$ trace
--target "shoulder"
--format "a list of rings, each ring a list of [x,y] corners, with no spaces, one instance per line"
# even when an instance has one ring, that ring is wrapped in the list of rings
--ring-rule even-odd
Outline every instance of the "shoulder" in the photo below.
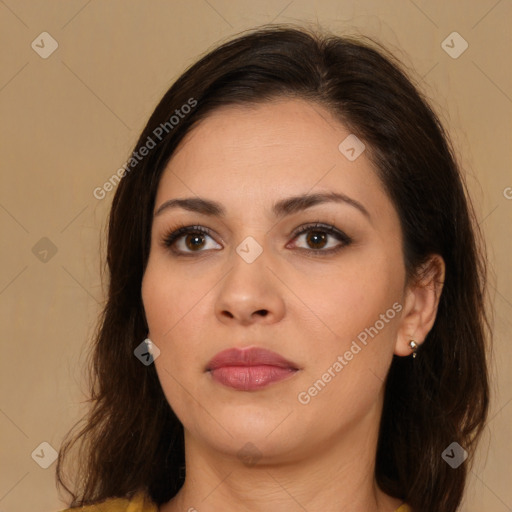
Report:
[[[111,498],[95,504],[76,508],[69,508],[59,512],[158,512],[158,506],[148,498],[143,492],[139,492],[132,499],[124,498]]]
[[[412,512],[411,508],[406,504],[402,504],[398,509],[397,508],[395,512]]]

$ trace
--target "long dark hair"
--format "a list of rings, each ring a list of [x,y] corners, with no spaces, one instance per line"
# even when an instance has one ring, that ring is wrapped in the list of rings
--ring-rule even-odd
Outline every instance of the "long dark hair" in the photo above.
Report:
[[[109,218],[107,258],[109,278],[108,296],[93,346],[90,368],[91,407],[78,434],[69,432],[58,456],[57,481],[73,496],[72,507],[96,503],[109,497],[130,497],[142,490],[159,505],[174,497],[185,480],[183,428],[165,398],[154,365],[144,366],[134,355],[134,349],[144,340],[148,331],[141,296],[141,283],[149,255],[152,214],[160,176],[175,149],[190,129],[220,106],[257,103],[279,98],[301,98],[323,106],[362,141],[399,215],[404,241],[404,259],[408,278],[413,280],[431,254],[440,254],[446,263],[446,276],[435,322],[416,358],[394,356],[385,385],[385,396],[376,461],[376,481],[383,491],[410,504],[415,512],[454,512],[462,500],[469,464],[487,417],[489,398],[487,361],[490,324],[486,311],[485,264],[483,243],[451,143],[435,113],[396,58],[376,42],[364,37],[340,37],[294,26],[271,25],[240,35],[209,52],[182,74],[159,103],[143,131],[116,191]],[[79,467],[73,493],[64,483],[63,461],[70,449],[80,439]],[[469,459],[455,469],[444,461],[441,454],[454,441],[469,453]]]

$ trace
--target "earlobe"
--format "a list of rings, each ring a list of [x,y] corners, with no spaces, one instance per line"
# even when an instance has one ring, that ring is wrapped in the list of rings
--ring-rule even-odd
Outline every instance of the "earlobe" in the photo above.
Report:
[[[148,352],[153,355],[153,343],[151,339],[149,337],[149,332],[148,335],[144,341],[145,345],[146,344]]]
[[[428,333],[433,327],[437,313],[445,276],[445,263],[440,255],[432,255],[428,260],[418,271],[417,276],[406,289],[405,305],[398,332],[394,353],[399,356],[405,356],[416,355],[416,351],[425,340]]]

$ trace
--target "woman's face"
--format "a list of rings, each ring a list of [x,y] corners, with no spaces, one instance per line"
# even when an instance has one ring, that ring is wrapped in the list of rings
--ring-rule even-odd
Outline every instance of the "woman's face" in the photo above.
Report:
[[[321,107],[301,100],[282,100],[250,107],[229,107],[215,111],[186,136],[161,177],[156,198],[149,261],[143,280],[142,295],[149,328],[149,337],[161,352],[154,362],[166,399],[183,424],[188,441],[227,454],[267,459],[296,460],[349,439],[354,447],[376,432],[381,412],[384,382],[396,345],[405,290],[405,275],[399,219],[364,150],[355,160],[362,147],[351,137],[339,148],[350,132]],[[227,360],[212,368],[211,359],[226,349],[256,347],[277,353],[291,364],[281,367],[272,359]],[[195,226],[191,233],[180,234],[169,247],[165,241],[178,226]],[[327,195],[321,202],[290,199],[317,194]],[[191,198],[188,208],[170,205],[169,200]],[[223,215],[198,201],[216,202]],[[295,231],[310,224],[309,230],[297,235]],[[328,200],[330,194],[338,194],[339,200]],[[197,232],[197,226],[207,229],[208,233]],[[335,233],[325,230],[332,225]]]

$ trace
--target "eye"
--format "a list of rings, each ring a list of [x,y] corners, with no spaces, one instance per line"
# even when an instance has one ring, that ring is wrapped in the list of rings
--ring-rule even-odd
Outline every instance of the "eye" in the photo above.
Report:
[[[163,241],[164,246],[169,248],[174,252],[178,254],[190,254],[196,252],[202,252],[202,248],[212,249],[208,247],[205,241],[206,237],[211,238],[211,231],[207,228],[200,226],[182,226],[174,230],[171,230],[168,234],[164,236]]]
[[[352,243],[352,239],[343,232],[331,225],[317,223],[303,226],[294,232],[294,240],[304,237],[306,243],[310,246],[302,249],[302,250],[320,255],[327,254],[331,254]],[[336,245],[328,247],[328,238],[334,238],[340,242]]]
[[[302,226],[295,231],[292,236],[294,241],[304,236],[306,242],[311,247],[307,248],[299,248],[303,251],[317,255],[331,254],[352,243],[352,239],[347,235],[333,226],[317,222],[317,223]],[[212,231],[208,228],[198,225],[193,226],[180,226],[171,230],[162,238],[162,244],[176,254],[187,256],[203,252],[203,249],[218,249],[222,247],[217,244],[213,247],[209,247],[205,239],[212,238]],[[330,247],[328,243],[329,237],[338,240],[338,244]]]

